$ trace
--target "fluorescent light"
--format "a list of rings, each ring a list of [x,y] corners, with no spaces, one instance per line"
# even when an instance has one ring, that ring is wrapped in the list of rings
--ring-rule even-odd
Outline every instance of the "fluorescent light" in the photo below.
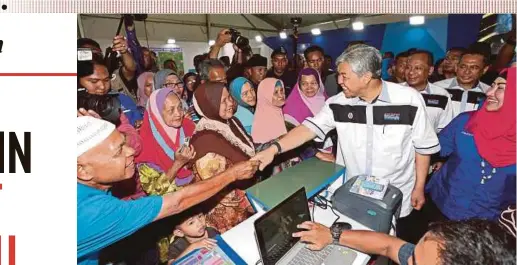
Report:
[[[411,25],[420,25],[425,23],[425,17],[423,16],[411,16],[409,19]]]
[[[262,37],[260,35],[256,35],[258,36],[255,36],[255,40],[258,42],[262,42]]]
[[[286,39],[287,37],[287,33],[284,31],[283,31],[279,33],[281,39]]]
[[[210,45],[208,46],[213,46],[215,44],[215,40],[209,40],[208,44]]]
[[[175,39],[168,39],[167,42],[169,44],[175,44],[176,40],[175,42]]]
[[[362,30],[364,29],[364,25],[363,22],[357,21],[359,22],[354,22],[352,25],[353,30],[360,31],[358,30]]]
[[[315,35],[320,35],[321,33],[320,29],[318,28],[313,28],[311,31],[312,34]]]

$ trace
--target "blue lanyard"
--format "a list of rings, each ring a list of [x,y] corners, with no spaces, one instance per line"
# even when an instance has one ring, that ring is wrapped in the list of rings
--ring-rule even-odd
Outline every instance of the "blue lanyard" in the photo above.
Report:
[[[173,161],[175,156],[175,151],[167,145],[167,144],[161,135],[158,131],[151,117],[151,115],[149,112],[149,120],[152,132],[154,137],[160,146],[163,150],[169,157]],[[185,136],[183,127],[181,128],[180,129],[180,146],[184,144],[185,142]]]

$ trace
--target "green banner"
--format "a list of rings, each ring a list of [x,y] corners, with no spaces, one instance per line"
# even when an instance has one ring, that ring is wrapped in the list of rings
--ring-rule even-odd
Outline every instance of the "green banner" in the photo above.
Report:
[[[177,67],[178,73],[181,76],[183,76],[185,72],[184,68],[183,53],[181,48],[150,48],[150,50],[154,51],[157,55],[158,62],[157,63],[160,69],[163,69],[163,65],[166,60],[172,59],[175,63]]]

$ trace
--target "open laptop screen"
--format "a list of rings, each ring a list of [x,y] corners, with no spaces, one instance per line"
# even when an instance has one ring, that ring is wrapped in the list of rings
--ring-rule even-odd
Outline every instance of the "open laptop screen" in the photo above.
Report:
[[[311,219],[306,196],[305,188],[301,188],[282,202],[255,221],[255,230],[257,235],[257,239],[262,259],[264,265],[273,265],[299,241],[299,238],[293,238],[292,233],[300,231],[296,226],[305,221],[310,221]]]

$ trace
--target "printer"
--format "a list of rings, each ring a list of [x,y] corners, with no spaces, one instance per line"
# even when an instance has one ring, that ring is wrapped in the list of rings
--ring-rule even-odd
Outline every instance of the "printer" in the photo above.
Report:
[[[393,215],[397,218],[400,216],[401,206],[403,198],[402,192],[397,188],[389,184],[382,200],[380,200],[351,192],[350,190],[358,176],[349,179],[349,180],[334,192],[332,199],[333,208],[340,212],[342,214],[358,222],[375,231],[388,234],[391,228]]]

